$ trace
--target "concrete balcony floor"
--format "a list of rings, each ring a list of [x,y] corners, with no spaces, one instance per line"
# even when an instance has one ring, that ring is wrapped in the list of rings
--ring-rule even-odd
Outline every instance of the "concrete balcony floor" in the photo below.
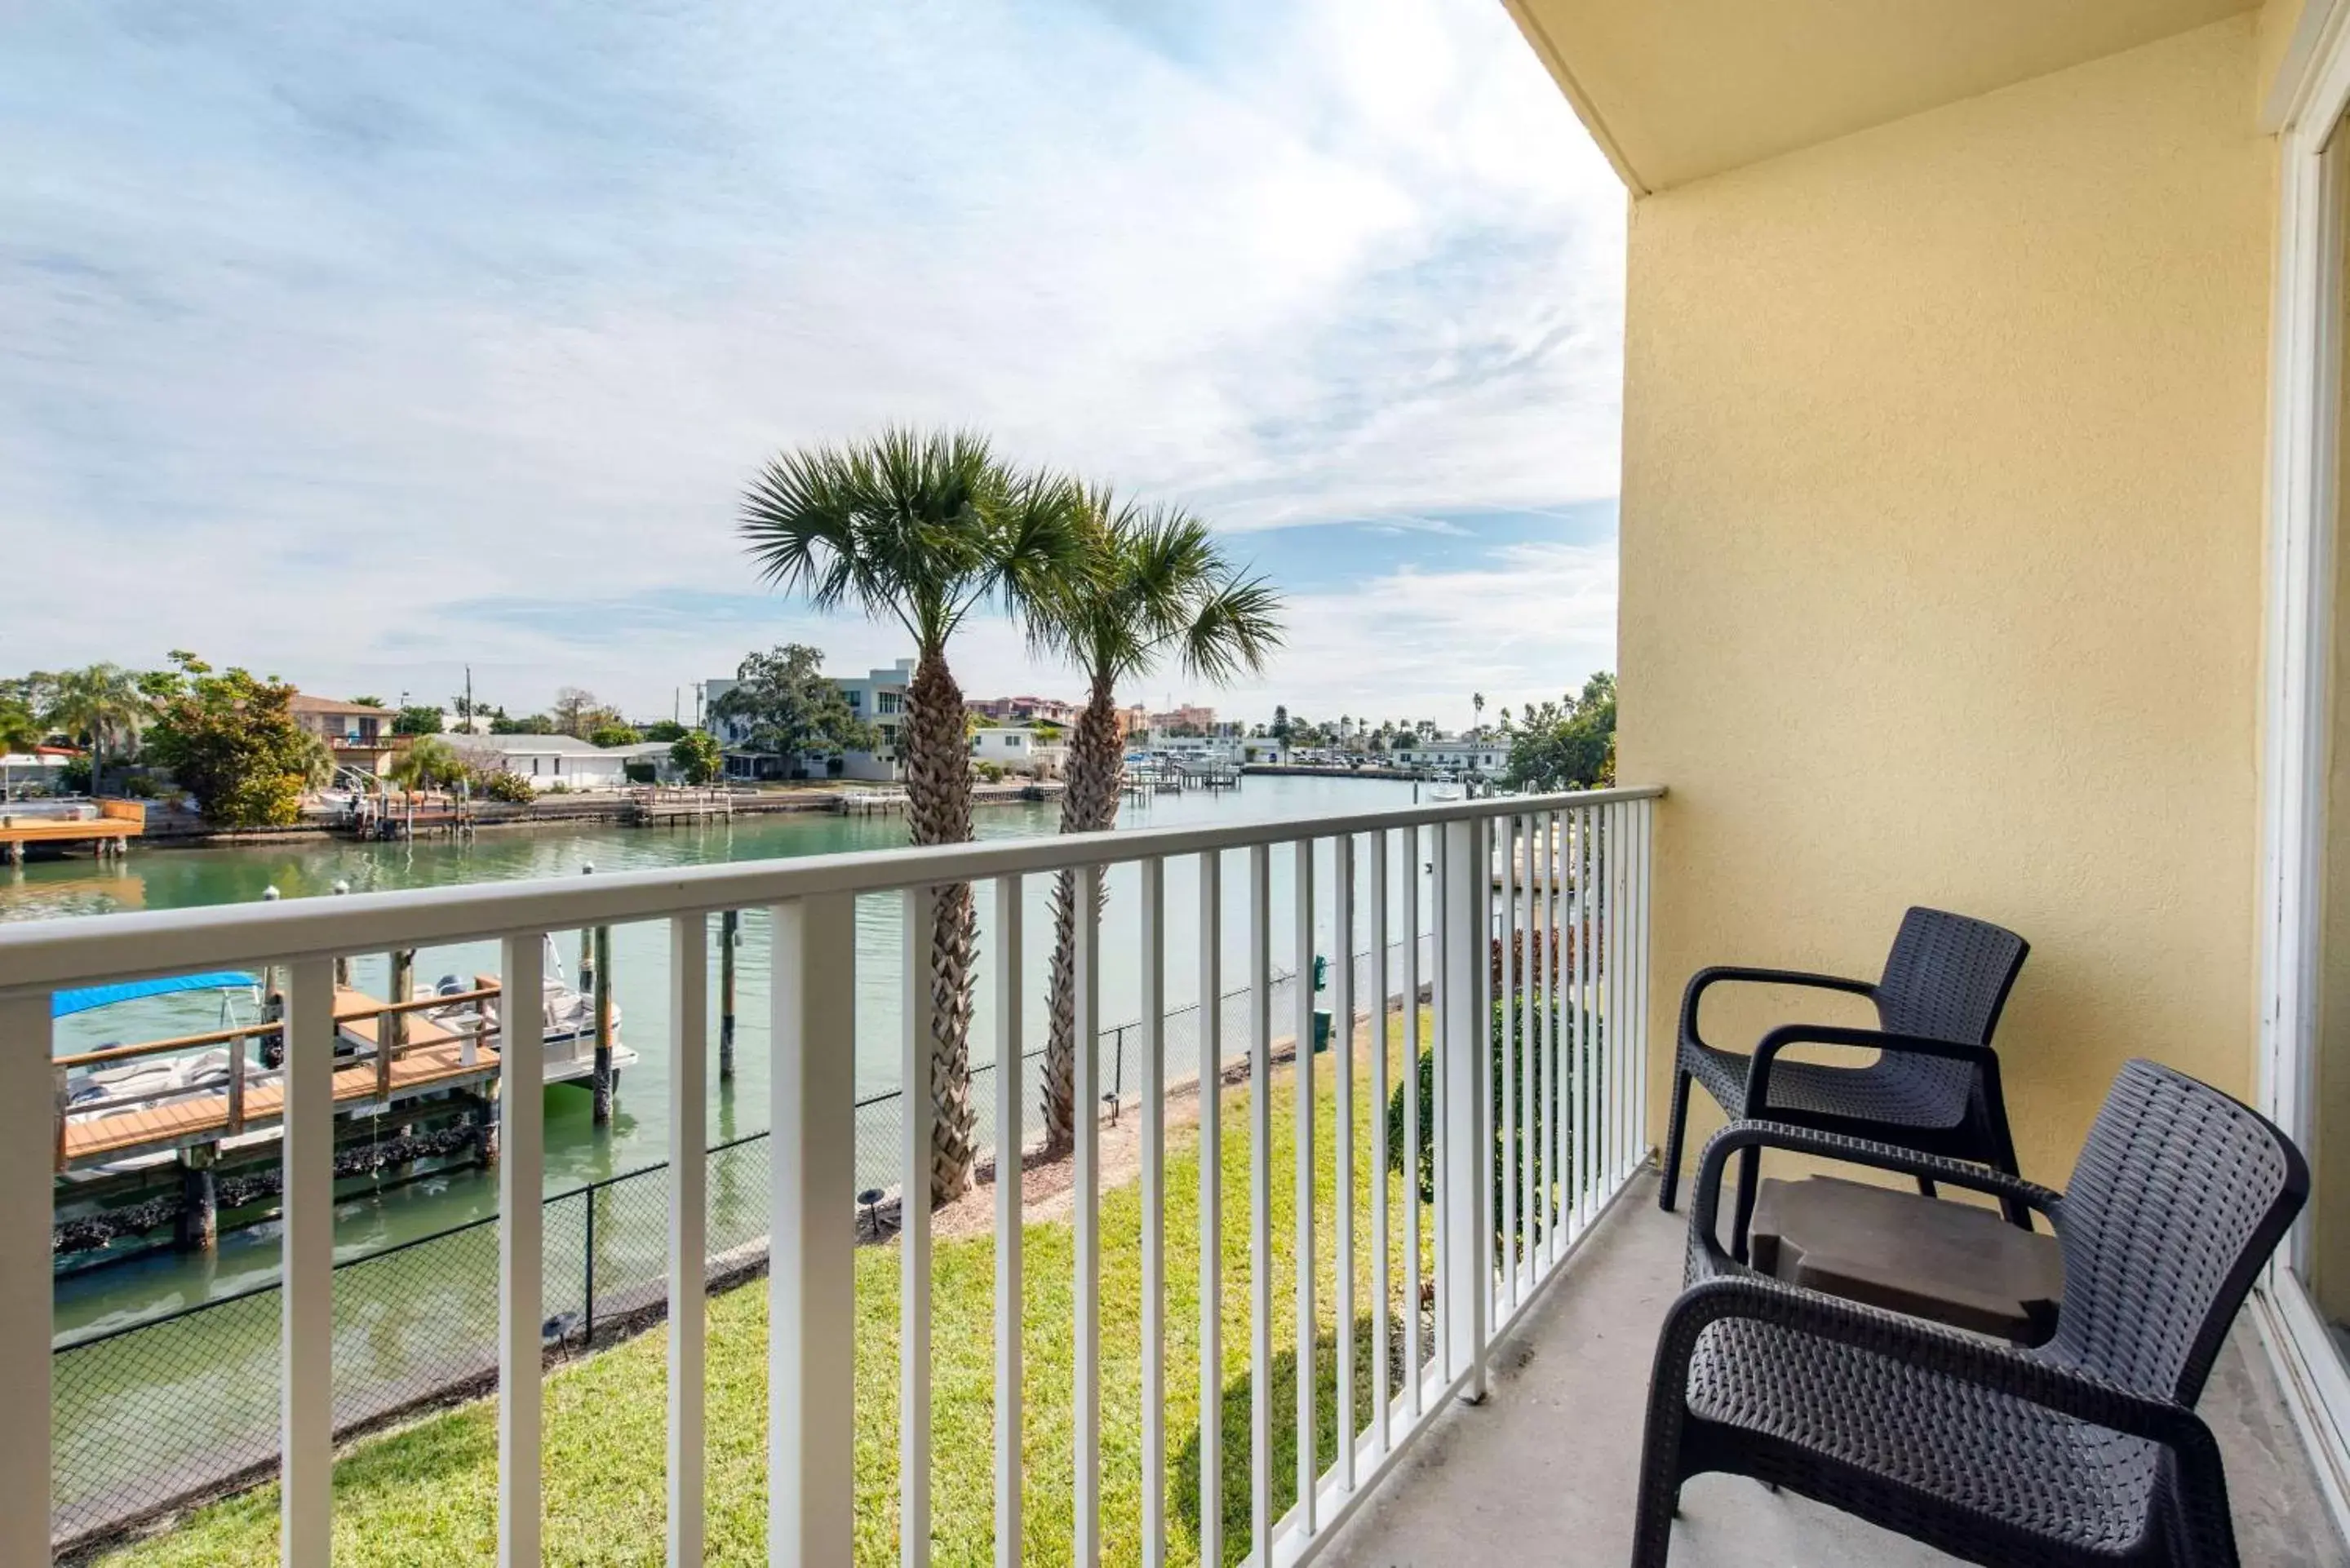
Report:
[[[1457,1568],[1457,1564],[1617,1564],[1627,1561],[1648,1381],[1657,1330],[1681,1282],[1684,1219],[1657,1210],[1654,1177],[1639,1179],[1543,1299],[1494,1350],[1489,1399],[1442,1413],[1397,1474],[1342,1529],[1318,1561],[1334,1568]],[[2240,1320],[2199,1405],[2224,1453],[2242,1563],[2272,1568],[2340,1568],[2350,1557],[2332,1523],[2251,1324]],[[1924,1568],[1958,1560],[1743,1477],[1709,1475],[1687,1484],[1673,1543],[1673,1568]]]

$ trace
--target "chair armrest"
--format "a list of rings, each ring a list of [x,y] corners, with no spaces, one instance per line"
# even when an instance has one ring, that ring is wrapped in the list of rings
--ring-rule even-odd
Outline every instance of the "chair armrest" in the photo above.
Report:
[[[1698,1041],[1699,1011],[1703,992],[1714,985],[1726,982],[1787,985],[1842,992],[1856,995],[1874,996],[1875,982],[1825,974],[1747,966],[1712,966],[1698,971],[1686,985],[1679,1017],[1679,1033],[1684,1040]]]
[[[1659,1338],[1656,1376],[1685,1401],[1689,1359],[1704,1327],[1726,1319],[1744,1319],[1877,1355],[2032,1404],[2101,1428],[2162,1445],[2207,1479],[2219,1475],[2220,1457],[2211,1432],[2189,1407],[2126,1387],[2085,1369],[1936,1324],[1751,1273],[1704,1280],[1685,1291],[1669,1310]]]
[[[1987,1094],[1998,1104],[2000,1085],[1997,1054],[1989,1046],[1862,1027],[1795,1023],[1776,1027],[1764,1035],[1753,1052],[1749,1068],[1745,1117],[1768,1119],[1768,1080],[1775,1057],[1792,1044],[1809,1044],[1873,1049],[1967,1062],[1985,1075]]]
[[[1690,1214],[1692,1262],[1702,1255],[1708,1274],[1750,1274],[1721,1250],[1716,1235],[1721,1183],[1731,1155],[1743,1148],[1776,1148],[1933,1180],[2024,1204],[2061,1224],[2062,1194],[1993,1168],[1871,1141],[1760,1120],[1742,1120],[1725,1127],[1710,1139],[1700,1157]]]

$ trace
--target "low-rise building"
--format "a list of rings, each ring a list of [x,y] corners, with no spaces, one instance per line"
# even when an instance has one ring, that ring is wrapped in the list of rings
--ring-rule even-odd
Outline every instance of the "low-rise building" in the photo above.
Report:
[[[372,774],[382,773],[384,762],[404,743],[404,738],[393,735],[392,727],[397,712],[380,706],[318,698],[297,692],[290,701],[289,711],[298,727],[325,740],[338,764]]]
[[[709,727],[725,753],[725,773],[729,779],[761,780],[834,776],[878,782],[903,779],[899,731],[917,660],[909,657],[858,678],[833,678],[852,713],[877,731],[879,742],[873,751],[849,751],[837,760],[819,755],[787,758],[750,747],[750,725],[739,720],[712,718]],[[735,678],[716,678],[702,682],[706,712],[740,683]]]
[[[599,791],[626,786],[625,764],[640,747],[601,748],[586,740],[571,736],[545,734],[494,734],[464,738],[460,752],[478,764],[513,773],[529,781],[536,790]]]
[[[1239,737],[1205,734],[1174,734],[1154,733],[1136,743],[1145,752],[1182,763],[1225,765],[1238,763],[1244,760],[1245,746]]]
[[[1427,738],[1414,736],[1399,738],[1388,759],[1398,767],[1423,769],[1441,774],[1471,775],[1485,778],[1497,777],[1507,769],[1510,749],[1506,738],[1498,735]]]
[[[990,726],[974,732],[970,747],[974,763],[991,763],[1013,772],[1045,779],[1058,777],[1066,766],[1067,746],[1027,726]]]

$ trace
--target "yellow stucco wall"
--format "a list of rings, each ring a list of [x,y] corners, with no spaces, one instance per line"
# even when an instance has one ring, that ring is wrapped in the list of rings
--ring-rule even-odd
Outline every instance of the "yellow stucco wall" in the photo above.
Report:
[[[1672,1011],[1687,973],[1708,961],[1769,961],[1873,974],[1903,908],[1928,902],[2011,924],[2034,944],[2000,1039],[2026,1173],[2060,1181],[2118,1064],[2145,1053],[2247,1096],[2252,1090],[2265,369],[2273,151],[2251,122],[2255,23],[2250,15],[1640,201],[1630,223],[1622,556],[1620,777],[1670,786],[1658,816],[1653,1014],[1661,1027],[1652,1104],[1662,1133]],[[1785,1012],[1752,1005],[1708,1012],[1729,1036]]]

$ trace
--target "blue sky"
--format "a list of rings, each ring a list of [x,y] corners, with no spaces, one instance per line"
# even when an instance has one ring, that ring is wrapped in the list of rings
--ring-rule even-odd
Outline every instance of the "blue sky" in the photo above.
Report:
[[[1268,678],[1215,698],[1166,675],[1133,695],[1465,722],[1472,688],[1500,704],[1557,693],[1613,659],[1624,198],[1497,0],[1076,0],[488,5],[83,2],[16,11],[1,63],[0,317],[0,671],[194,649],[329,691],[445,696],[470,660],[478,691],[519,711],[576,683],[648,713],[756,645],[813,640],[847,669],[896,657],[890,628],[811,613],[758,590],[732,527],[743,483],[772,451],[905,421],[983,427],[1008,454],[1196,508],[1290,596],[1291,643]],[[972,628],[955,664],[970,692],[1068,687],[1000,622]]]

